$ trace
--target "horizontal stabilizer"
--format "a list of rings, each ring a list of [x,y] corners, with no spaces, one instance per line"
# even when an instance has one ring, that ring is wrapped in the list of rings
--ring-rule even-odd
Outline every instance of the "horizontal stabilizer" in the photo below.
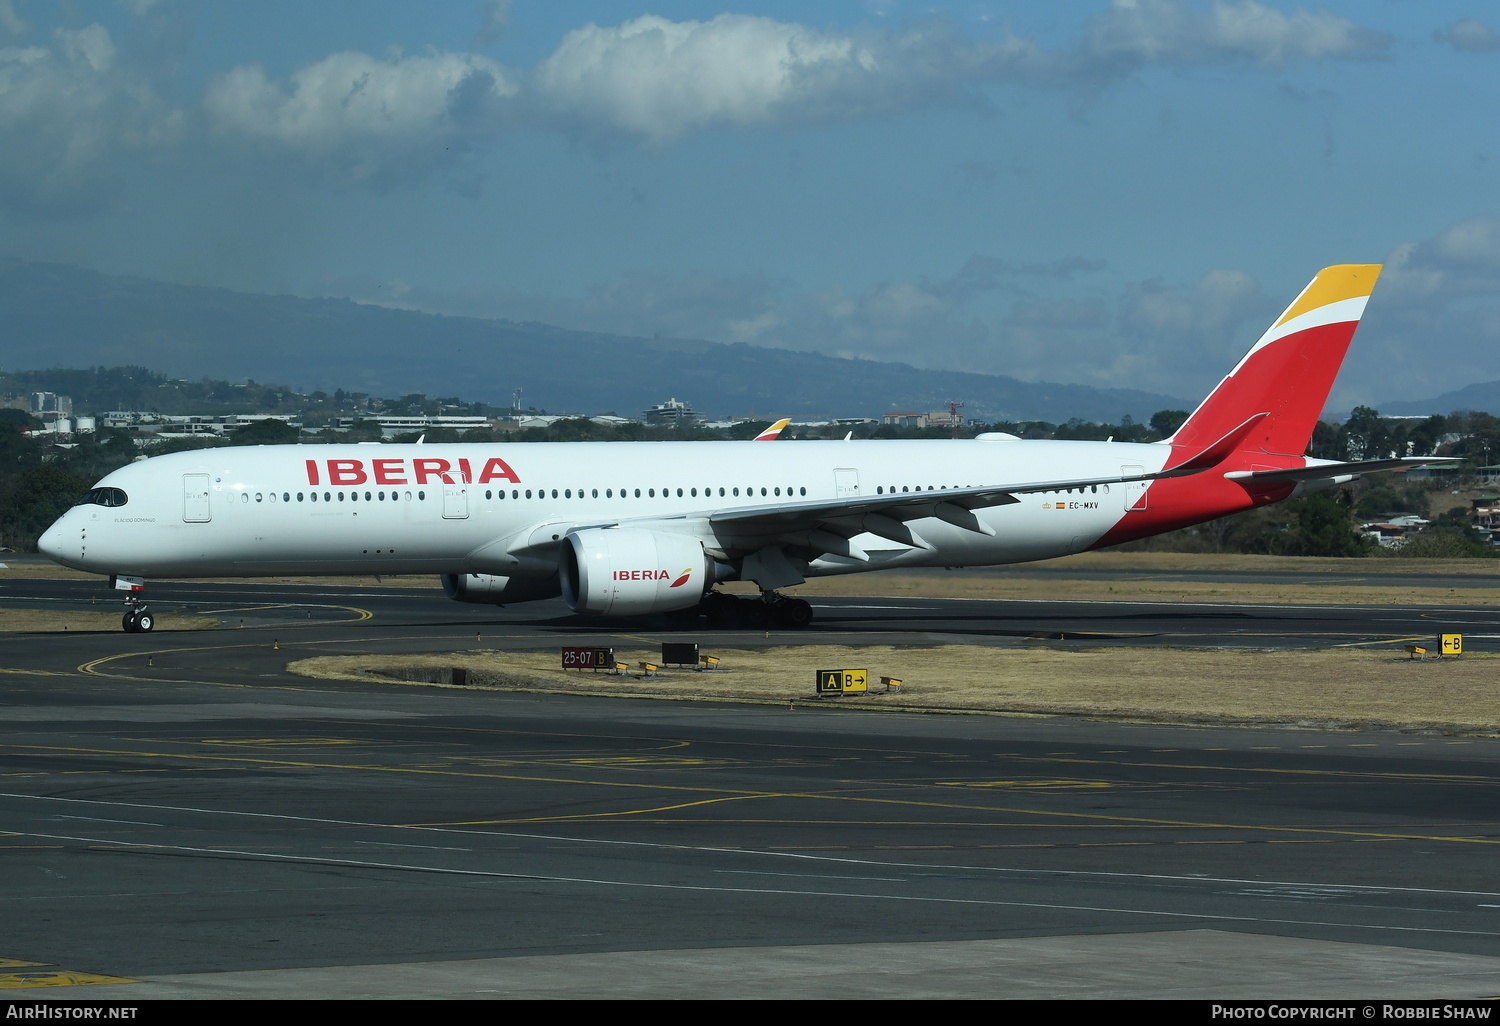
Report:
[[[1437,465],[1461,462],[1459,457],[1408,457],[1379,460],[1351,462],[1329,462],[1298,468],[1258,471],[1234,471],[1224,474],[1225,478],[1236,481],[1301,481],[1330,479],[1385,472],[1402,471],[1426,465]]]

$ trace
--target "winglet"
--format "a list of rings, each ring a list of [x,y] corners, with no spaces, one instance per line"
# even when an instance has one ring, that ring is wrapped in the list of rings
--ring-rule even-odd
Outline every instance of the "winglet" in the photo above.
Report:
[[[756,441],[767,441],[776,440],[783,429],[785,429],[790,423],[790,418],[783,418],[773,424],[753,439]]]

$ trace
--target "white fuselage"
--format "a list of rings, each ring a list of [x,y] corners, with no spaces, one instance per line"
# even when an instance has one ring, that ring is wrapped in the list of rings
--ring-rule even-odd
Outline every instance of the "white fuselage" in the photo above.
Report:
[[[545,443],[417,445],[312,445],[215,448],[160,456],[130,464],[98,483],[123,493],[123,505],[78,504],[41,538],[42,550],[65,565],[94,572],[145,577],[257,576],[296,573],[364,574],[437,573],[543,576],[557,572],[555,542],[573,530],[624,525],[696,536],[711,553],[725,530],[712,515],[753,508],[774,521],[774,507],[803,503],[1032,481],[1072,480],[1156,473],[1163,467],[1171,448],[1160,444],[1003,440],[921,441]],[[891,566],[987,565],[1040,559],[1085,550],[1119,522],[1148,485],[1140,482],[1020,495],[1016,502],[973,510],[990,534],[930,517],[909,522],[926,548],[867,533],[849,539],[864,559],[828,554],[808,565],[808,575],[853,572]]]

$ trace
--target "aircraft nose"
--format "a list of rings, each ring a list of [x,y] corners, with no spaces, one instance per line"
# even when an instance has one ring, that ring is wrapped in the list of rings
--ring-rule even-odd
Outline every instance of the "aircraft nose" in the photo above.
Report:
[[[63,539],[62,520],[60,519],[42,534],[38,540],[37,545],[39,552],[49,558],[58,561],[62,552]]]

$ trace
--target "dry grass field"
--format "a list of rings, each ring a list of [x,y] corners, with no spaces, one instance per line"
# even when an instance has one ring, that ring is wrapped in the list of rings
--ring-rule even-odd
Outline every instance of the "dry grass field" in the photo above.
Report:
[[[453,668],[463,669],[469,686],[676,699],[708,699],[773,704],[822,704],[912,711],[1079,715],[1159,722],[1264,724],[1421,729],[1466,733],[1500,732],[1500,656],[1477,655],[1417,661],[1389,648],[1312,651],[1195,650],[1163,648],[1087,648],[876,647],[796,646],[756,650],[712,649],[723,661],[719,670],[668,669],[653,677],[560,670],[556,650],[529,652],[464,651],[445,655],[316,657],[291,663],[291,672],[326,679],[406,681],[433,686],[451,686]],[[814,696],[814,674],[817,669],[866,668],[873,688],[883,674],[905,681],[899,692],[821,699]],[[638,651],[616,650],[616,658],[632,665],[660,654],[645,648]]]
[[[71,631],[106,632],[117,632],[121,630],[122,607],[112,603],[108,605],[101,603],[100,610],[72,611],[0,608],[0,632],[45,633],[62,633]],[[212,618],[183,616],[174,614],[155,615],[155,631],[178,631],[211,629],[217,626],[218,621]]]

